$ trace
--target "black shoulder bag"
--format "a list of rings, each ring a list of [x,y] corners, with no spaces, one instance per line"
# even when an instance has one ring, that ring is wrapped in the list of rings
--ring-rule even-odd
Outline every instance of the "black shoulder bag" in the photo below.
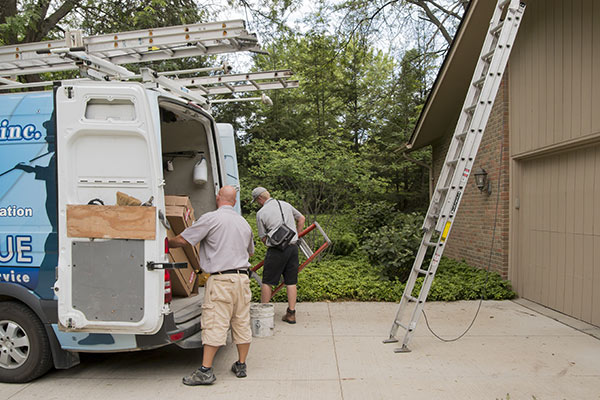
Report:
[[[269,239],[271,246],[278,249],[283,250],[288,246],[295,235],[295,231],[287,226],[285,224],[284,217],[281,206],[279,200],[276,200],[279,206],[281,214],[282,220],[281,224],[276,228],[269,233]]]

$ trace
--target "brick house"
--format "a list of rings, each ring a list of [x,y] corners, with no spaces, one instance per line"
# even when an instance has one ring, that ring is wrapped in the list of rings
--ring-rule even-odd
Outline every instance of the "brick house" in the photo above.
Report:
[[[492,190],[491,196],[479,191],[471,174],[444,255],[480,267],[490,267],[511,280],[518,295],[595,325],[600,325],[600,206],[600,152],[600,0],[528,0],[523,20],[474,164],[474,171],[481,167],[487,171]],[[439,175],[496,1],[472,0],[437,78],[407,147],[412,150],[431,145],[434,177]],[[497,219],[495,235],[492,228]]]

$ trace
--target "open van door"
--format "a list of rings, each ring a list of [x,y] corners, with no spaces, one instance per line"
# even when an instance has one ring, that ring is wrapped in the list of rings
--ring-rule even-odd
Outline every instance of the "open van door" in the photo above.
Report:
[[[234,208],[241,216],[240,191],[240,187],[238,167],[236,152],[235,139],[233,125],[226,123],[218,123],[217,126],[221,143],[221,147],[223,154],[225,166],[226,180],[226,184],[233,186],[237,189],[236,202]]]
[[[158,331],[162,324],[164,285],[164,272],[151,266],[168,261],[164,252],[164,229],[159,222],[159,211],[164,209],[163,180],[159,146],[158,107],[155,101],[150,101],[146,91],[140,83],[79,81],[65,83],[56,89],[59,238],[59,255],[58,276],[54,289],[58,299],[59,326],[61,330],[106,333],[152,334]],[[117,191],[152,205],[146,206],[117,206]]]

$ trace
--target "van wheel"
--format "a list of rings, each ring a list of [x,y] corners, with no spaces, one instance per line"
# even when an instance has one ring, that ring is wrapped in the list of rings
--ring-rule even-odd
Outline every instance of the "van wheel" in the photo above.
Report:
[[[28,382],[46,373],[52,367],[52,361],[50,345],[43,325],[35,313],[29,308],[21,303],[13,302],[0,302],[0,382],[23,383]]]

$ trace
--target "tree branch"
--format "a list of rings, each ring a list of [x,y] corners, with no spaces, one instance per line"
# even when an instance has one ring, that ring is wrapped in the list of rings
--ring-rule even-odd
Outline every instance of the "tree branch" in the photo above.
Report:
[[[452,44],[452,37],[444,26],[435,15],[424,0],[406,0],[407,2],[415,5],[421,8],[425,13],[429,21],[437,27],[444,37],[448,44]]]
[[[437,8],[444,13],[448,15],[456,18],[460,20],[461,18],[461,16],[451,10],[447,9],[435,2],[431,0],[425,0]]]
[[[64,17],[75,8],[79,4],[81,0],[66,0],[58,9],[47,18],[43,21],[42,26],[40,30],[40,35],[43,39],[58,23]]]
[[[41,22],[45,19],[50,3],[50,0],[40,0],[35,6],[35,14],[30,18],[23,41],[25,43],[29,42],[33,42],[41,40],[39,36],[39,30],[41,26]]]
[[[0,0],[0,24],[2,24],[6,23],[6,19],[9,17],[15,16],[17,13],[17,4],[16,0]]]

